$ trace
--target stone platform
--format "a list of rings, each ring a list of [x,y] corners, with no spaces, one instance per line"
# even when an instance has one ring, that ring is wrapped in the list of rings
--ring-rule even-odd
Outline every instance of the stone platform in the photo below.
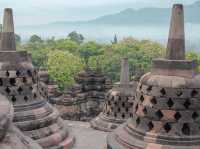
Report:
[[[65,124],[68,125],[68,128],[70,132],[71,135],[72,133],[75,137],[76,138],[76,142],[73,148],[74,149],[103,149],[106,145],[106,138],[108,133],[92,129],[91,127],[90,129],[90,124],[88,122],[70,121],[66,120],[68,121],[65,121]]]

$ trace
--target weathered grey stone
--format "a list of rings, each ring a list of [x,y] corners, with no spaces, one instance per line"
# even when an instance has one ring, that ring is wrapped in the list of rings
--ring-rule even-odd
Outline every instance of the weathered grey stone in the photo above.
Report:
[[[50,102],[54,104],[55,107],[59,110],[61,114],[64,119],[73,120],[89,121],[100,113],[102,110],[105,99],[105,94],[107,90],[111,88],[111,83],[102,73],[93,71],[94,70],[87,69],[81,72],[75,77],[76,83],[74,86],[64,92],[63,96],[56,98],[50,98]]]
[[[14,28],[12,10],[10,9],[5,9],[4,17],[4,21],[2,41],[3,44],[0,48],[0,93],[4,95],[13,103],[14,107],[14,124],[24,132],[27,136],[31,137],[39,143],[42,147],[48,149],[71,148],[74,142],[74,138],[68,134],[68,131],[64,125],[61,126],[62,120],[59,116],[58,111],[54,108],[47,102],[45,90],[38,81],[38,73],[32,63],[31,56],[25,52],[16,52],[15,42],[14,38]]]
[[[141,79],[137,88],[136,99],[133,112],[133,118],[131,119],[115,131],[108,136],[107,143],[107,149],[151,149],[155,148],[164,149],[196,149],[200,148],[200,130],[199,125],[200,115],[199,107],[200,91],[199,93],[200,85],[200,76],[197,72],[197,66],[195,61],[191,61],[185,60],[185,52],[183,16],[183,6],[178,4],[173,7],[171,27],[170,29],[169,40],[166,59],[161,59],[155,60],[151,72],[144,75]]]
[[[132,117],[133,106],[134,102],[135,90],[136,90],[137,82],[133,82],[131,84],[129,81],[129,73],[128,58],[123,58],[121,64],[121,70],[120,83],[115,87],[109,91],[108,92],[106,96],[106,101],[103,110],[103,112],[99,114],[96,118],[91,121],[91,127],[92,127],[99,130],[106,131],[112,131],[117,128],[120,124],[124,123],[127,119]]]

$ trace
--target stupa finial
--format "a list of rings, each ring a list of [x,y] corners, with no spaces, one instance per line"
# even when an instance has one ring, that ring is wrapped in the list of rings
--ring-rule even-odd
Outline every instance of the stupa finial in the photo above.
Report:
[[[123,58],[121,64],[121,69],[120,84],[123,85],[128,85],[129,83],[129,71],[128,58]]]
[[[5,8],[4,11],[3,26],[2,34],[1,41],[2,39],[0,50],[5,51],[14,51],[16,50],[15,37],[14,28],[13,13],[11,8]]]
[[[184,23],[184,14],[183,5],[181,4],[175,4],[173,7],[172,11],[171,24],[169,32],[168,44],[167,47],[166,58],[172,60],[184,60],[185,58],[185,40]]]

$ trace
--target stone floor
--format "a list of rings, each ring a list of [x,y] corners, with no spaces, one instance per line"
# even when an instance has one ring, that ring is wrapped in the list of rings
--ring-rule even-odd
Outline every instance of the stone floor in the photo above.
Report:
[[[70,133],[74,135],[76,137],[76,141],[75,145],[73,149],[101,149],[105,148],[106,140],[107,133],[105,132],[98,131],[91,128],[90,129],[90,124],[86,122],[82,122],[66,121],[66,123],[69,127],[69,129]]]

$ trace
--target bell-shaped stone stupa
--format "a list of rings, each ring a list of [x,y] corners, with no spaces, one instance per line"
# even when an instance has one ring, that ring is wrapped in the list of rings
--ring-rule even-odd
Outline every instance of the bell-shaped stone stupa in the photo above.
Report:
[[[136,100],[134,105],[133,118],[119,128],[108,136],[107,145],[107,149],[181,149],[200,149],[200,129],[199,125],[200,121],[200,76],[197,72],[197,63],[193,60],[185,60],[184,19],[183,5],[177,3],[173,8],[172,15],[168,46],[167,45],[166,59],[155,59],[153,62],[153,67],[150,73],[145,74],[141,79],[136,92]]]
[[[126,58],[122,59],[121,69],[121,73],[120,84],[119,84],[109,91],[108,92],[106,98],[106,102],[104,106],[103,112],[99,114],[96,118],[91,121],[91,126],[96,129],[104,131],[111,131],[118,127],[118,125],[122,124],[124,122],[129,118],[132,117],[133,106],[134,100],[135,91],[137,84],[138,83],[134,82],[130,83],[129,78],[129,71],[128,60],[129,59]]]
[[[31,56],[24,51],[16,51],[15,39],[13,18],[12,9],[8,8],[4,10],[3,30],[1,34],[0,61],[0,93],[8,97],[8,98],[14,105],[14,118],[13,120],[16,126],[26,135],[37,141],[42,147],[47,149],[70,148],[74,142],[74,138],[69,136],[68,131],[59,115],[58,111],[53,108],[47,101],[44,97],[43,94],[44,89],[39,86],[38,80],[38,76],[37,72],[32,63]]]

